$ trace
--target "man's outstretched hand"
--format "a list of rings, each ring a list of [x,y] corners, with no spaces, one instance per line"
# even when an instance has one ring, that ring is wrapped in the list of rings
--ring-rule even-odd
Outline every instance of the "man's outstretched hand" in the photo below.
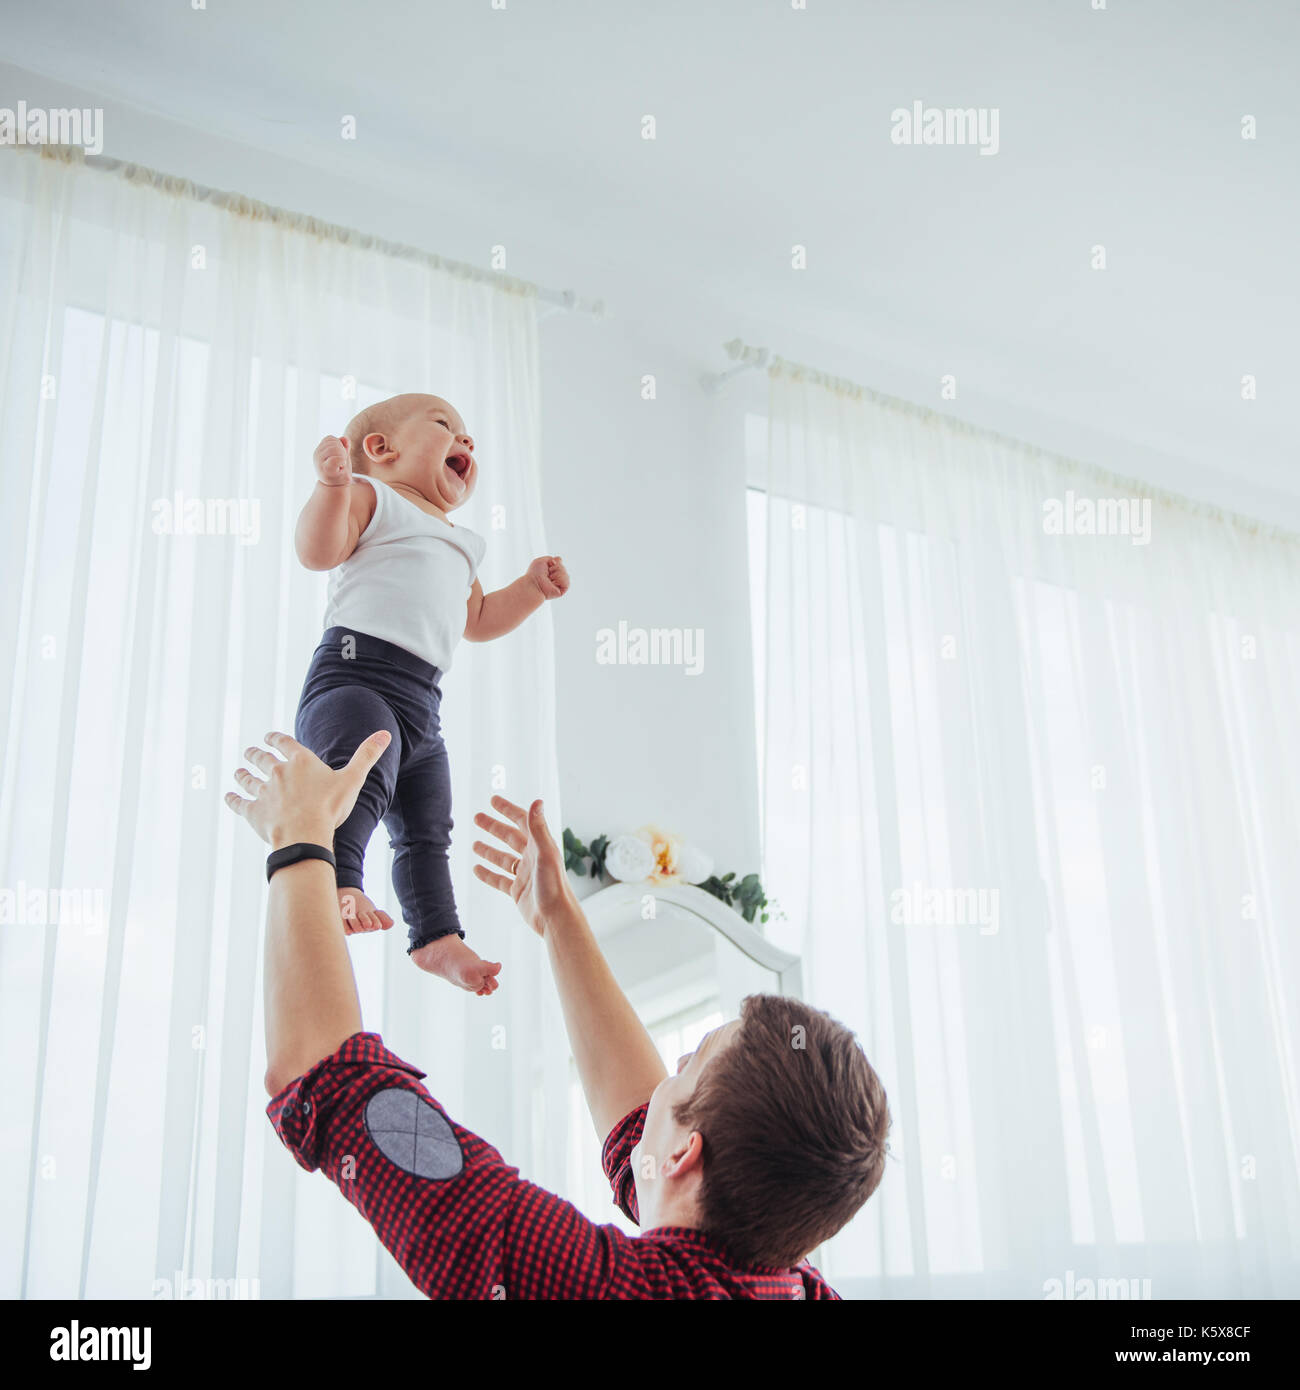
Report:
[[[383,729],[364,739],[347,765],[336,771],[287,734],[272,731],[263,739],[275,752],[256,747],[245,749],[244,757],[265,775],[265,781],[241,766],[233,775],[250,799],[226,793],[225,804],[248,821],[258,835],[275,849],[298,842],[333,844],[333,831],[348,817],[369,772],[391,742],[391,735]]]
[[[483,882],[511,896],[526,923],[542,937],[550,920],[576,902],[566,876],[563,855],[547,828],[541,800],[534,801],[527,811],[501,796],[493,796],[490,805],[508,819],[509,824],[480,811],[473,822],[509,847],[504,851],[477,840],[472,846],[477,856],[505,871],[497,874],[480,863],[474,866],[474,874]]]

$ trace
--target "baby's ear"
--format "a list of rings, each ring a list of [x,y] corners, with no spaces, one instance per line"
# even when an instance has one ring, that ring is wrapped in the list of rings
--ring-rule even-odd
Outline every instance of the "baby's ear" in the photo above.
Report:
[[[362,437],[361,444],[362,453],[368,458],[376,461],[389,451],[387,438],[382,432],[374,431]]]

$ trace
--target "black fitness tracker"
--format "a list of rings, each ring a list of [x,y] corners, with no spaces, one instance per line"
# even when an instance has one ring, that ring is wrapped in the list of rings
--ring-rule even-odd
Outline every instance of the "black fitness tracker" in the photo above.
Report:
[[[331,867],[336,867],[336,860],[331,850],[317,844],[305,843],[295,843],[274,851],[268,857],[266,863],[266,873],[268,881],[277,870],[294,863],[309,859],[319,859],[328,862]]]

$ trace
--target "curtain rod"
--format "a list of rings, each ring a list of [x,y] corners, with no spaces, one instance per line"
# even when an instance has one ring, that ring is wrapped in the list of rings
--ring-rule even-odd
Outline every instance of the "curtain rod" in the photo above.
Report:
[[[770,378],[779,375],[807,382],[856,400],[868,400],[890,410],[940,424],[952,430],[1062,464],[1077,472],[1088,474],[1117,490],[1137,491],[1153,500],[1231,525],[1234,529],[1294,545],[1300,542],[1300,533],[1261,521],[1191,497],[1113,473],[1095,464],[1087,463],[921,405],[771,354],[767,348],[752,347],[736,337],[721,346],[737,365],[719,373],[707,374],[700,379],[705,389],[716,393],[729,379],[765,367]]]
[[[509,293],[535,297],[555,311],[576,313],[602,319],[609,317],[603,299],[581,299],[574,290],[554,291],[521,279],[446,258],[420,248],[388,240],[359,230],[260,202],[244,195],[220,190],[124,160],[100,155],[88,155],[81,147],[48,145],[13,147],[38,150],[41,155],[119,175],[130,182],[148,185],[175,196],[211,204],[239,215],[301,231],[324,240],[331,240],[403,259],[419,261],[457,277],[488,284]]]

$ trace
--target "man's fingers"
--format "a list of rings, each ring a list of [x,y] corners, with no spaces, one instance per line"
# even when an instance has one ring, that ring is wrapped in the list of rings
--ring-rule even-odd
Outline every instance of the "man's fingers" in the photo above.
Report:
[[[522,828],[526,821],[526,814],[523,808],[516,805],[501,795],[495,795],[490,799],[493,807],[504,814]]]
[[[474,815],[474,823],[503,841],[518,852],[522,852],[527,843],[527,837],[518,829],[499,821],[483,812]],[[521,810],[520,817],[524,816]]]
[[[233,792],[227,792],[224,797],[225,804],[236,813],[246,818],[247,814],[253,803],[238,796]]]
[[[265,781],[255,776],[245,768],[241,767],[235,771],[234,778],[245,790],[251,792],[254,799],[266,785]]]
[[[509,895],[512,887],[512,881],[501,875],[494,873],[481,864],[475,864],[472,869],[476,877],[486,884]]]
[[[349,784],[355,787],[358,794],[369,772],[382,755],[391,742],[391,734],[386,730],[379,730],[366,738],[358,747],[345,767],[342,771]]]
[[[280,763],[282,759],[263,749],[254,746],[244,750],[243,756],[261,771],[270,773],[274,767]]]
[[[477,855],[506,870],[512,875],[517,874],[520,864],[519,856],[494,848],[481,841],[474,841],[472,848]]]
[[[289,735],[278,731],[272,731],[265,735],[262,741],[283,754],[286,758],[299,751],[306,751],[303,746]]]
[[[529,827],[534,837],[544,844],[554,847],[554,843],[544,816],[544,806],[542,800],[538,798],[529,809]]]
[[[391,742],[391,734],[386,730],[378,730],[360,744],[347,765],[347,772],[359,774],[361,781],[382,755]]]

